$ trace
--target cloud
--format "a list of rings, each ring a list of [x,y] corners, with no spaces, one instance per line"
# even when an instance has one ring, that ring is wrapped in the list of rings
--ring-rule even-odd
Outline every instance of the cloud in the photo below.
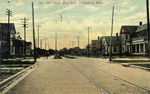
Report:
[[[61,13],[65,11],[70,10],[75,7],[75,5],[71,5],[62,9],[60,9],[51,13],[52,14],[56,14]]]
[[[18,18],[19,19],[23,17],[27,17],[28,15],[25,13],[21,13],[13,15],[13,18],[16,18],[14,19]]]
[[[40,7],[36,5],[35,4],[34,8],[37,9]]]
[[[16,6],[20,6],[24,5],[24,4],[23,0],[17,0],[12,3]]]
[[[129,3],[131,1],[129,0],[122,0],[118,5],[118,6],[122,7]]]
[[[100,14],[102,15],[111,15],[112,13],[112,11],[105,11]]]
[[[94,6],[90,5],[88,6],[84,6],[90,11],[94,11],[98,10],[98,8]]]
[[[132,12],[138,7],[136,6],[132,6],[130,7],[121,9],[115,12],[117,12],[121,14],[125,14],[131,12]]]
[[[146,12],[137,12],[139,13],[135,14],[137,17],[142,18],[146,18]]]
[[[106,5],[110,5],[111,3],[111,5],[115,3],[114,2],[113,0],[102,0],[102,4]]]
[[[122,19],[123,20],[140,20],[146,17],[146,13],[144,12],[139,12],[135,14],[134,15],[128,16]]]

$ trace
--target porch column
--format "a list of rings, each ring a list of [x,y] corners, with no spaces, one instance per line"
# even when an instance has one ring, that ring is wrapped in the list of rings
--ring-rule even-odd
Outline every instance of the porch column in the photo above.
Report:
[[[137,44],[135,44],[135,53],[137,53]]]
[[[137,52],[141,53],[141,45],[139,43],[139,51]]]
[[[132,47],[133,49],[133,45],[130,45],[130,53],[133,54]]]
[[[145,42],[143,45],[143,53],[145,53]]]
[[[131,53],[130,44],[129,46],[129,53]]]

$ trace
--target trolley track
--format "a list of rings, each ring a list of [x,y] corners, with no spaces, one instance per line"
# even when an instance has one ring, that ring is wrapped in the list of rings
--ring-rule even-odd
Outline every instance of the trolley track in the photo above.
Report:
[[[69,64],[75,69],[82,75],[91,82],[94,84],[92,85],[94,85],[104,94],[109,94],[111,93],[106,90],[101,86],[93,79],[89,76],[87,75],[74,65],[70,62],[68,62],[70,61],[66,59]]]
[[[120,81],[121,82],[125,83],[126,85],[130,84],[128,88],[133,87],[137,89],[137,91],[139,87],[140,91],[141,92],[144,94],[150,94],[150,89],[140,85],[136,84],[125,79],[117,76],[101,69],[99,68],[93,67],[95,66],[90,65],[84,61],[77,59],[73,61],[73,62],[67,59],[68,63],[70,63],[74,68],[80,72],[80,74],[81,74],[94,84],[94,85],[102,91],[103,91],[103,94],[112,94],[112,92],[102,84],[101,85],[100,81],[97,81],[100,79],[96,79],[91,75],[87,72],[86,72],[88,68],[88,70],[92,70],[96,72],[100,72],[97,74],[101,74],[102,73],[113,79],[116,79]],[[131,92],[136,91],[134,90],[132,91],[131,89]],[[144,91],[145,93],[143,93]],[[140,92],[139,94],[141,94]]]
[[[87,64],[86,65],[84,61],[84,64],[83,62],[79,60],[76,62],[78,62],[82,65],[86,67],[92,68],[93,70],[97,70],[98,72],[102,72],[107,74],[108,75],[112,77],[114,77],[125,82],[135,86],[142,89],[147,91],[148,93],[149,94],[150,93],[150,89],[140,85],[134,83],[124,79],[115,75],[105,71],[99,68],[94,67]]]

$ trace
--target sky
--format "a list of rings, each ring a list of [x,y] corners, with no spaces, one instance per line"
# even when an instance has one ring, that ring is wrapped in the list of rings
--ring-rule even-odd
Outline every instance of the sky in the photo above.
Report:
[[[78,35],[79,37],[79,47],[81,48],[85,48],[85,47],[88,43],[88,25],[89,27],[89,32],[90,36],[89,37],[90,41],[93,40],[97,40],[99,35],[100,36],[110,36],[111,28],[112,12],[112,8],[114,5],[114,20],[113,35],[120,32],[120,29],[122,25],[139,25],[140,20],[144,23],[142,24],[146,23],[146,0],[0,0],[0,23],[7,23],[7,20],[6,9],[10,9],[12,12],[12,16],[10,21],[11,23],[15,23],[16,31],[20,33],[20,34],[23,40],[24,38],[24,30],[22,26],[22,21],[19,19],[23,19],[25,17],[30,20],[28,22],[28,27],[26,32],[27,40],[28,41],[32,42],[33,41],[32,36],[33,36],[32,29],[32,2],[34,2],[35,27],[36,39],[37,39],[38,24],[40,26],[39,31],[40,40],[42,41],[42,47],[40,44],[40,47],[45,48],[45,42],[46,44],[46,49],[50,48],[54,49],[55,47],[55,33],[57,33],[58,41],[58,49],[61,49],[65,47],[69,48],[78,46]]]

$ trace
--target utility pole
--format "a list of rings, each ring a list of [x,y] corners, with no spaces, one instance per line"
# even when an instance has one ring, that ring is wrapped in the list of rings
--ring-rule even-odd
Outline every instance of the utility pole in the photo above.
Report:
[[[24,58],[26,58],[26,30],[28,23],[27,25],[27,20],[28,20],[30,19],[26,19],[26,17],[23,18],[25,19],[20,19],[23,20],[23,25],[22,23],[24,30],[24,44],[23,42],[24,50]]]
[[[57,33],[55,33],[55,50],[57,54]]]
[[[149,21],[149,0],[146,0],[146,4],[147,14],[147,28],[148,32],[147,30],[148,34],[148,55],[150,58],[150,34]]]
[[[38,43],[38,48],[40,48],[39,45],[39,39],[40,41],[39,35],[39,31],[40,25],[38,25],[38,41],[37,39]]]
[[[8,41],[7,45],[8,47],[8,53],[10,57],[10,17],[12,17],[12,11],[11,11],[8,9],[6,9],[6,15],[8,15],[8,36],[7,34]]]
[[[111,32],[110,43],[109,56],[109,61],[112,61],[112,40],[113,30],[113,26],[114,14],[114,7],[113,5],[112,14],[112,19]]]
[[[78,37],[78,49],[79,47],[79,35]]]
[[[46,37],[45,39],[45,51],[46,49]]]
[[[36,52],[35,39],[35,33],[34,20],[34,3],[32,1],[32,17],[33,29],[33,38],[34,50],[34,61],[36,61]]]
[[[40,39],[40,47],[42,50],[42,39]]]
[[[89,31],[90,27],[88,25],[88,48],[87,55],[89,58],[89,45],[90,47],[89,40]]]

